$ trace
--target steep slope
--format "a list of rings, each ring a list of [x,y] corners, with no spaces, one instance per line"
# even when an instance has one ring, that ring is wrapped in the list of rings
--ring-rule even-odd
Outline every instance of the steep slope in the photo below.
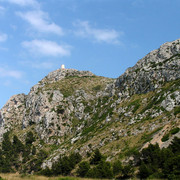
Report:
[[[54,138],[49,139],[49,137],[62,137],[66,134],[72,133],[75,124],[80,127],[80,121],[88,120],[88,113],[83,112],[88,110],[86,107],[89,101],[94,101],[95,97],[105,94],[104,90],[107,84],[113,81],[112,79],[101,77],[96,76],[88,71],[79,71],[71,69],[59,69],[49,74],[36,85],[32,87],[30,93],[26,96],[23,94],[13,96],[2,109],[0,113],[1,115],[1,138],[3,133],[12,129],[17,128],[24,129],[29,126],[35,125],[35,130],[38,135],[40,139],[42,139],[46,142],[50,142],[54,143]],[[57,143],[61,143],[61,139],[55,138]]]
[[[1,140],[4,133],[11,130],[11,138],[14,133],[23,141],[26,137],[28,132],[32,131],[37,140],[33,144],[39,152],[42,148],[48,152],[48,156],[41,167],[51,167],[53,162],[57,160],[60,154],[69,154],[72,152],[78,152],[85,158],[97,148],[107,155],[110,162],[116,159],[121,159],[125,161],[131,157],[135,153],[148,145],[145,143],[159,143],[160,147],[167,147],[175,135],[180,137],[180,132],[175,133],[171,133],[173,129],[180,126],[180,62],[180,39],[176,41],[165,43],[158,49],[151,52],[146,56],[137,62],[134,67],[127,69],[125,73],[116,79],[108,78],[97,76],[88,71],[79,71],[72,69],[59,69],[49,74],[36,85],[32,87],[28,95],[21,94],[13,96],[0,111],[0,134]],[[163,143],[162,139],[165,136],[169,136]]]
[[[137,63],[134,67],[130,68],[127,69],[125,73],[118,78],[116,82],[116,86],[120,91],[120,93],[127,96],[131,95],[136,94],[146,93],[162,86],[165,82],[175,80],[180,78],[179,68],[180,66],[180,41],[179,39],[172,42],[168,42],[164,44],[158,49],[151,52],[143,58],[137,62]]]

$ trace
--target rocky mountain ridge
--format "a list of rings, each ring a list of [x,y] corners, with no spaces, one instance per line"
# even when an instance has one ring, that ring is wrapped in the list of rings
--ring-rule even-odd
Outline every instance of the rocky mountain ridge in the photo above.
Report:
[[[16,95],[11,98],[0,111],[0,136],[2,141],[3,134],[8,131],[17,134],[19,138],[23,140],[25,138],[27,131],[32,131],[37,139],[34,144],[40,149],[50,149],[50,153],[46,161],[44,162],[43,167],[47,166],[51,167],[53,161],[56,161],[60,154],[69,153],[72,151],[77,151],[84,156],[97,148],[109,156],[109,160],[113,160],[119,156],[123,159],[130,156],[132,151],[139,150],[148,142],[159,142],[163,148],[163,143],[160,139],[156,140],[156,135],[163,136],[167,134],[175,127],[180,127],[180,116],[179,112],[180,104],[180,92],[179,88],[180,80],[180,39],[176,41],[165,43],[158,49],[153,51],[137,62],[135,66],[126,70],[126,72],[116,79],[114,79],[97,76],[88,71],[79,71],[72,69],[59,69],[50,73],[36,85],[32,87],[28,95],[22,94]],[[170,128],[164,130],[165,125]],[[180,136],[179,131],[175,136]],[[175,135],[170,135],[170,140],[171,138]]]
[[[122,94],[126,94],[126,96],[136,94],[146,93],[160,87],[165,82],[175,80],[180,78],[179,68],[180,66],[180,60],[179,62],[180,54],[180,41],[179,39],[172,42],[168,42],[164,44],[158,49],[151,52],[143,58],[136,63],[136,65],[132,67],[127,69],[125,73],[118,78],[117,79],[115,84]]]

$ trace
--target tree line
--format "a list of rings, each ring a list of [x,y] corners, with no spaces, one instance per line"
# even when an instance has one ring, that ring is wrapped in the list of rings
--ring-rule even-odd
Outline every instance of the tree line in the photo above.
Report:
[[[180,179],[180,138],[175,137],[174,139],[168,147],[160,149],[158,144],[153,145],[151,144],[140,152],[134,155],[134,161],[129,161],[129,163],[124,164],[119,160],[112,162],[108,162],[106,157],[97,149],[90,155],[84,161],[80,154],[74,152],[69,155],[60,156],[58,160],[52,164],[52,168],[48,168],[42,169],[41,166],[43,162],[48,156],[47,152],[43,150],[38,150],[33,144],[36,139],[31,131],[26,134],[25,142],[23,144],[15,134],[11,141],[9,136],[11,134],[8,132],[4,134],[2,144],[0,150],[0,173],[18,172],[23,173],[34,173],[41,174],[47,176],[53,176],[64,175],[62,176],[72,175],[73,170],[73,175],[90,178],[126,179],[134,177],[137,177],[141,179]]]

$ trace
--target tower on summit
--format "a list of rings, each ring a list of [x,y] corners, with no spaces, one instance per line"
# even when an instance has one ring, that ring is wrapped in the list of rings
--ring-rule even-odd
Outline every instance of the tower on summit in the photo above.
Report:
[[[65,65],[63,63],[61,66],[61,69],[65,69]]]

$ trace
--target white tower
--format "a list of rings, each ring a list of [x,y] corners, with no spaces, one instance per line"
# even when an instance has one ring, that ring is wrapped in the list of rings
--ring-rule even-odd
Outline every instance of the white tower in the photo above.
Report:
[[[61,69],[65,69],[65,65],[63,63],[61,66]]]

